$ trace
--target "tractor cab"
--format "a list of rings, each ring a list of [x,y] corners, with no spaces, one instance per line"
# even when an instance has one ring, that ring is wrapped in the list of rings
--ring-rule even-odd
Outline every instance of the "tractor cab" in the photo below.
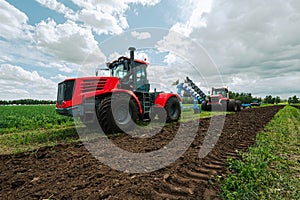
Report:
[[[117,60],[111,63],[107,63],[107,67],[111,70],[111,75],[112,77],[116,77],[120,79],[120,84],[119,88],[122,89],[130,90],[136,92],[144,92],[148,93],[150,89],[150,85],[148,80],[147,77],[147,71],[146,71],[148,63],[145,62],[145,61],[127,58],[128,57],[121,57]],[[136,49],[131,49],[132,52]]]
[[[222,98],[229,98],[229,93],[227,88],[212,88],[212,96],[217,96],[222,95]]]

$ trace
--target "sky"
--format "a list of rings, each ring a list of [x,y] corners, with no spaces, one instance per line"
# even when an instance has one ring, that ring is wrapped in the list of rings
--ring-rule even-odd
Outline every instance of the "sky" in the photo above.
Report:
[[[160,90],[176,92],[176,87],[171,84],[179,79],[181,82],[188,75],[207,94],[211,87],[219,87],[228,86],[233,92],[246,92],[258,97],[265,97],[266,95],[279,96],[284,99],[294,95],[300,96],[300,0],[258,0],[246,1],[234,0],[228,1],[220,0],[65,0],[0,0],[0,100],[22,99],[26,98],[56,100],[57,84],[66,78],[88,76],[94,76],[97,69],[121,55],[128,56],[128,47],[133,46],[137,47],[136,58],[145,59],[150,63],[148,69],[149,79],[152,86]]]

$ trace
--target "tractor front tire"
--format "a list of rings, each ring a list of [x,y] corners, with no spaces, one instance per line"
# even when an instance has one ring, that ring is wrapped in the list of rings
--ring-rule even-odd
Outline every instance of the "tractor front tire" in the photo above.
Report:
[[[108,134],[124,132],[132,130],[135,128],[138,117],[138,107],[136,103],[130,96],[126,95],[115,95],[109,96],[103,99],[98,107],[97,111],[97,115],[99,123],[104,133]]]

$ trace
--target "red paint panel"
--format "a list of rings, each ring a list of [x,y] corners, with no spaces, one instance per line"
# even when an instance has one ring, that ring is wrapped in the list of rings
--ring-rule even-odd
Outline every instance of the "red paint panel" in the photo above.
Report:
[[[169,99],[170,98],[174,96],[178,98],[180,102],[181,100],[181,99],[179,95],[178,94],[170,93],[160,93],[155,100],[154,104],[157,106],[161,107],[165,107],[166,104]]]

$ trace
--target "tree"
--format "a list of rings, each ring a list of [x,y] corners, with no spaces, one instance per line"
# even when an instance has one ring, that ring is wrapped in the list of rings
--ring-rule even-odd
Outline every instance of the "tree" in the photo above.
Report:
[[[293,103],[299,103],[299,98],[295,97],[297,96],[295,94],[292,98]]]
[[[13,104],[22,105],[26,105],[43,104],[55,104],[56,102],[57,101],[47,100],[41,100],[25,99],[22,99],[18,100],[0,100],[0,105],[8,105]]]
[[[294,103],[292,104],[300,103],[299,98],[298,99],[296,95],[292,96],[294,97],[290,97],[288,98],[288,102],[289,104]]]
[[[280,103],[281,100],[279,96],[276,96],[275,101],[276,104]]]
[[[275,100],[275,98],[274,98],[270,95],[269,95],[264,98],[264,102],[270,104],[274,104]]]

